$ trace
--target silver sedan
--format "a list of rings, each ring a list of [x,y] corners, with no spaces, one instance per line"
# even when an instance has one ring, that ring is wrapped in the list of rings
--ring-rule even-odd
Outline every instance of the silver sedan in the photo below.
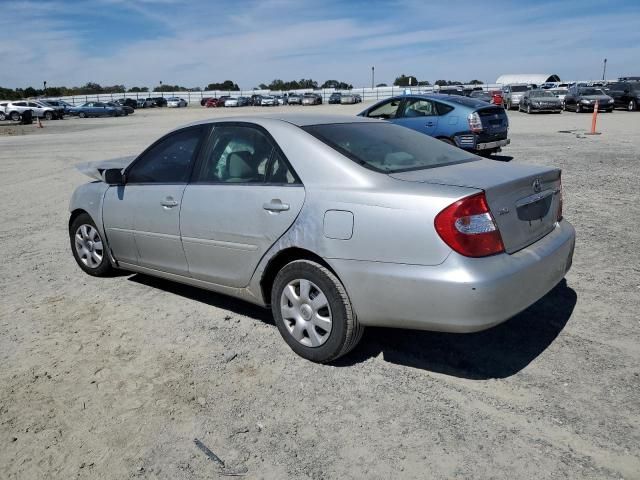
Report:
[[[138,156],[82,166],[82,171],[99,180],[77,187],[70,202],[69,235],[73,254],[80,268],[90,275],[103,276],[116,269],[153,275],[234,296],[271,309],[281,336],[296,353],[314,362],[329,362],[347,353],[359,342],[365,325],[458,332],[478,331],[503,322],[541,298],[562,279],[572,263],[575,229],[562,217],[561,171],[554,168],[508,164],[481,158],[410,129],[376,120],[338,116],[306,115],[275,115],[213,120],[182,127],[163,136]]]

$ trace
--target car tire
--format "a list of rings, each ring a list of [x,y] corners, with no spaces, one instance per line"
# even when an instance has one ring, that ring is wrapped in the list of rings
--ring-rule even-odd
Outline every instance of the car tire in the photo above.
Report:
[[[292,350],[303,358],[319,363],[328,363],[346,354],[354,348],[361,339],[364,329],[358,322],[346,291],[339,279],[327,268],[315,262],[307,260],[296,260],[284,266],[276,276],[271,293],[271,306],[276,325],[282,337]]]
[[[46,111],[44,115],[45,119],[48,120],[48,121],[53,119],[53,116],[51,112],[50,111]]]
[[[86,113],[82,112],[81,111],[78,115],[79,118],[86,118]]]
[[[74,258],[81,269],[86,273],[93,276],[100,277],[107,276],[113,273],[114,269],[109,260],[106,244],[96,226],[90,215],[86,213],[82,213],[75,218],[71,223],[69,229],[70,245]]]
[[[11,120],[14,121],[19,121],[20,119],[20,113],[18,112],[11,112],[10,117]]]
[[[0,121],[2,121],[6,120],[6,114],[4,112],[0,112]]]
[[[527,105],[526,112],[527,114],[531,114],[532,113],[531,108],[531,106],[529,105]]]
[[[508,100],[506,106],[506,110],[511,110],[512,108],[512,104],[510,100]]]
[[[627,106],[627,110],[630,111],[634,111],[637,109],[637,105],[635,100],[631,100],[628,104]]]
[[[579,103],[577,103],[575,108],[575,112],[578,113],[582,113],[582,109]]]

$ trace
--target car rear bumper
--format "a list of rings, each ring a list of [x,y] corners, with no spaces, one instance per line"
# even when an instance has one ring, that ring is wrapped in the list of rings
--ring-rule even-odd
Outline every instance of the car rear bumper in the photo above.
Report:
[[[562,106],[563,105],[560,104],[553,106],[539,106],[531,105],[531,109],[534,111],[539,112],[558,112],[562,110]]]
[[[553,231],[535,243],[513,254],[503,254],[482,258],[467,258],[453,252],[441,265],[427,266],[345,260],[327,259],[344,283],[359,320],[363,325],[454,332],[471,332],[486,329],[503,322],[525,309],[545,295],[562,280],[571,265],[575,241],[575,229],[565,220],[557,224]]]
[[[503,147],[510,144],[510,139],[506,138],[508,139],[505,139],[489,142],[480,143],[476,144],[475,150],[481,151],[482,150],[489,150]]]

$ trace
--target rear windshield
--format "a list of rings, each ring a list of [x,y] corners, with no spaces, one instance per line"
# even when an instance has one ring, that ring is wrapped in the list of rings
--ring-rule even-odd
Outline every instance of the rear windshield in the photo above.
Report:
[[[550,91],[544,90],[540,90],[536,91],[533,91],[529,94],[533,97],[553,97],[554,95]]]
[[[474,156],[467,152],[413,130],[386,122],[374,123],[361,123],[325,124],[300,127],[326,144],[359,164],[376,171],[386,173],[394,173],[406,171],[431,168],[476,160]]]
[[[579,90],[580,95],[586,95],[584,96],[595,95],[604,95],[604,93],[601,89],[591,88],[583,88]]]
[[[445,99],[447,100],[445,101],[458,104],[474,108],[486,106],[486,103],[479,100],[475,98],[462,96],[451,96]]]
[[[511,86],[511,91],[514,92],[524,92],[530,89],[525,85],[519,85],[521,86],[516,85],[515,86]]]

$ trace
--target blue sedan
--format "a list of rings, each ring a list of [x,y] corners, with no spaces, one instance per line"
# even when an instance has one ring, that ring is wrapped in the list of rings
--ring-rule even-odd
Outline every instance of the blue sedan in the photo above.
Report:
[[[359,115],[365,117],[383,119],[410,128],[466,150],[484,154],[496,153],[511,142],[508,137],[508,118],[504,109],[476,99],[460,96],[430,94],[428,95],[403,95],[381,101],[363,111]]]
[[[114,107],[108,105],[102,102],[88,102],[80,106],[69,108],[69,114],[83,118],[87,117],[110,116],[119,116],[120,112]]]

